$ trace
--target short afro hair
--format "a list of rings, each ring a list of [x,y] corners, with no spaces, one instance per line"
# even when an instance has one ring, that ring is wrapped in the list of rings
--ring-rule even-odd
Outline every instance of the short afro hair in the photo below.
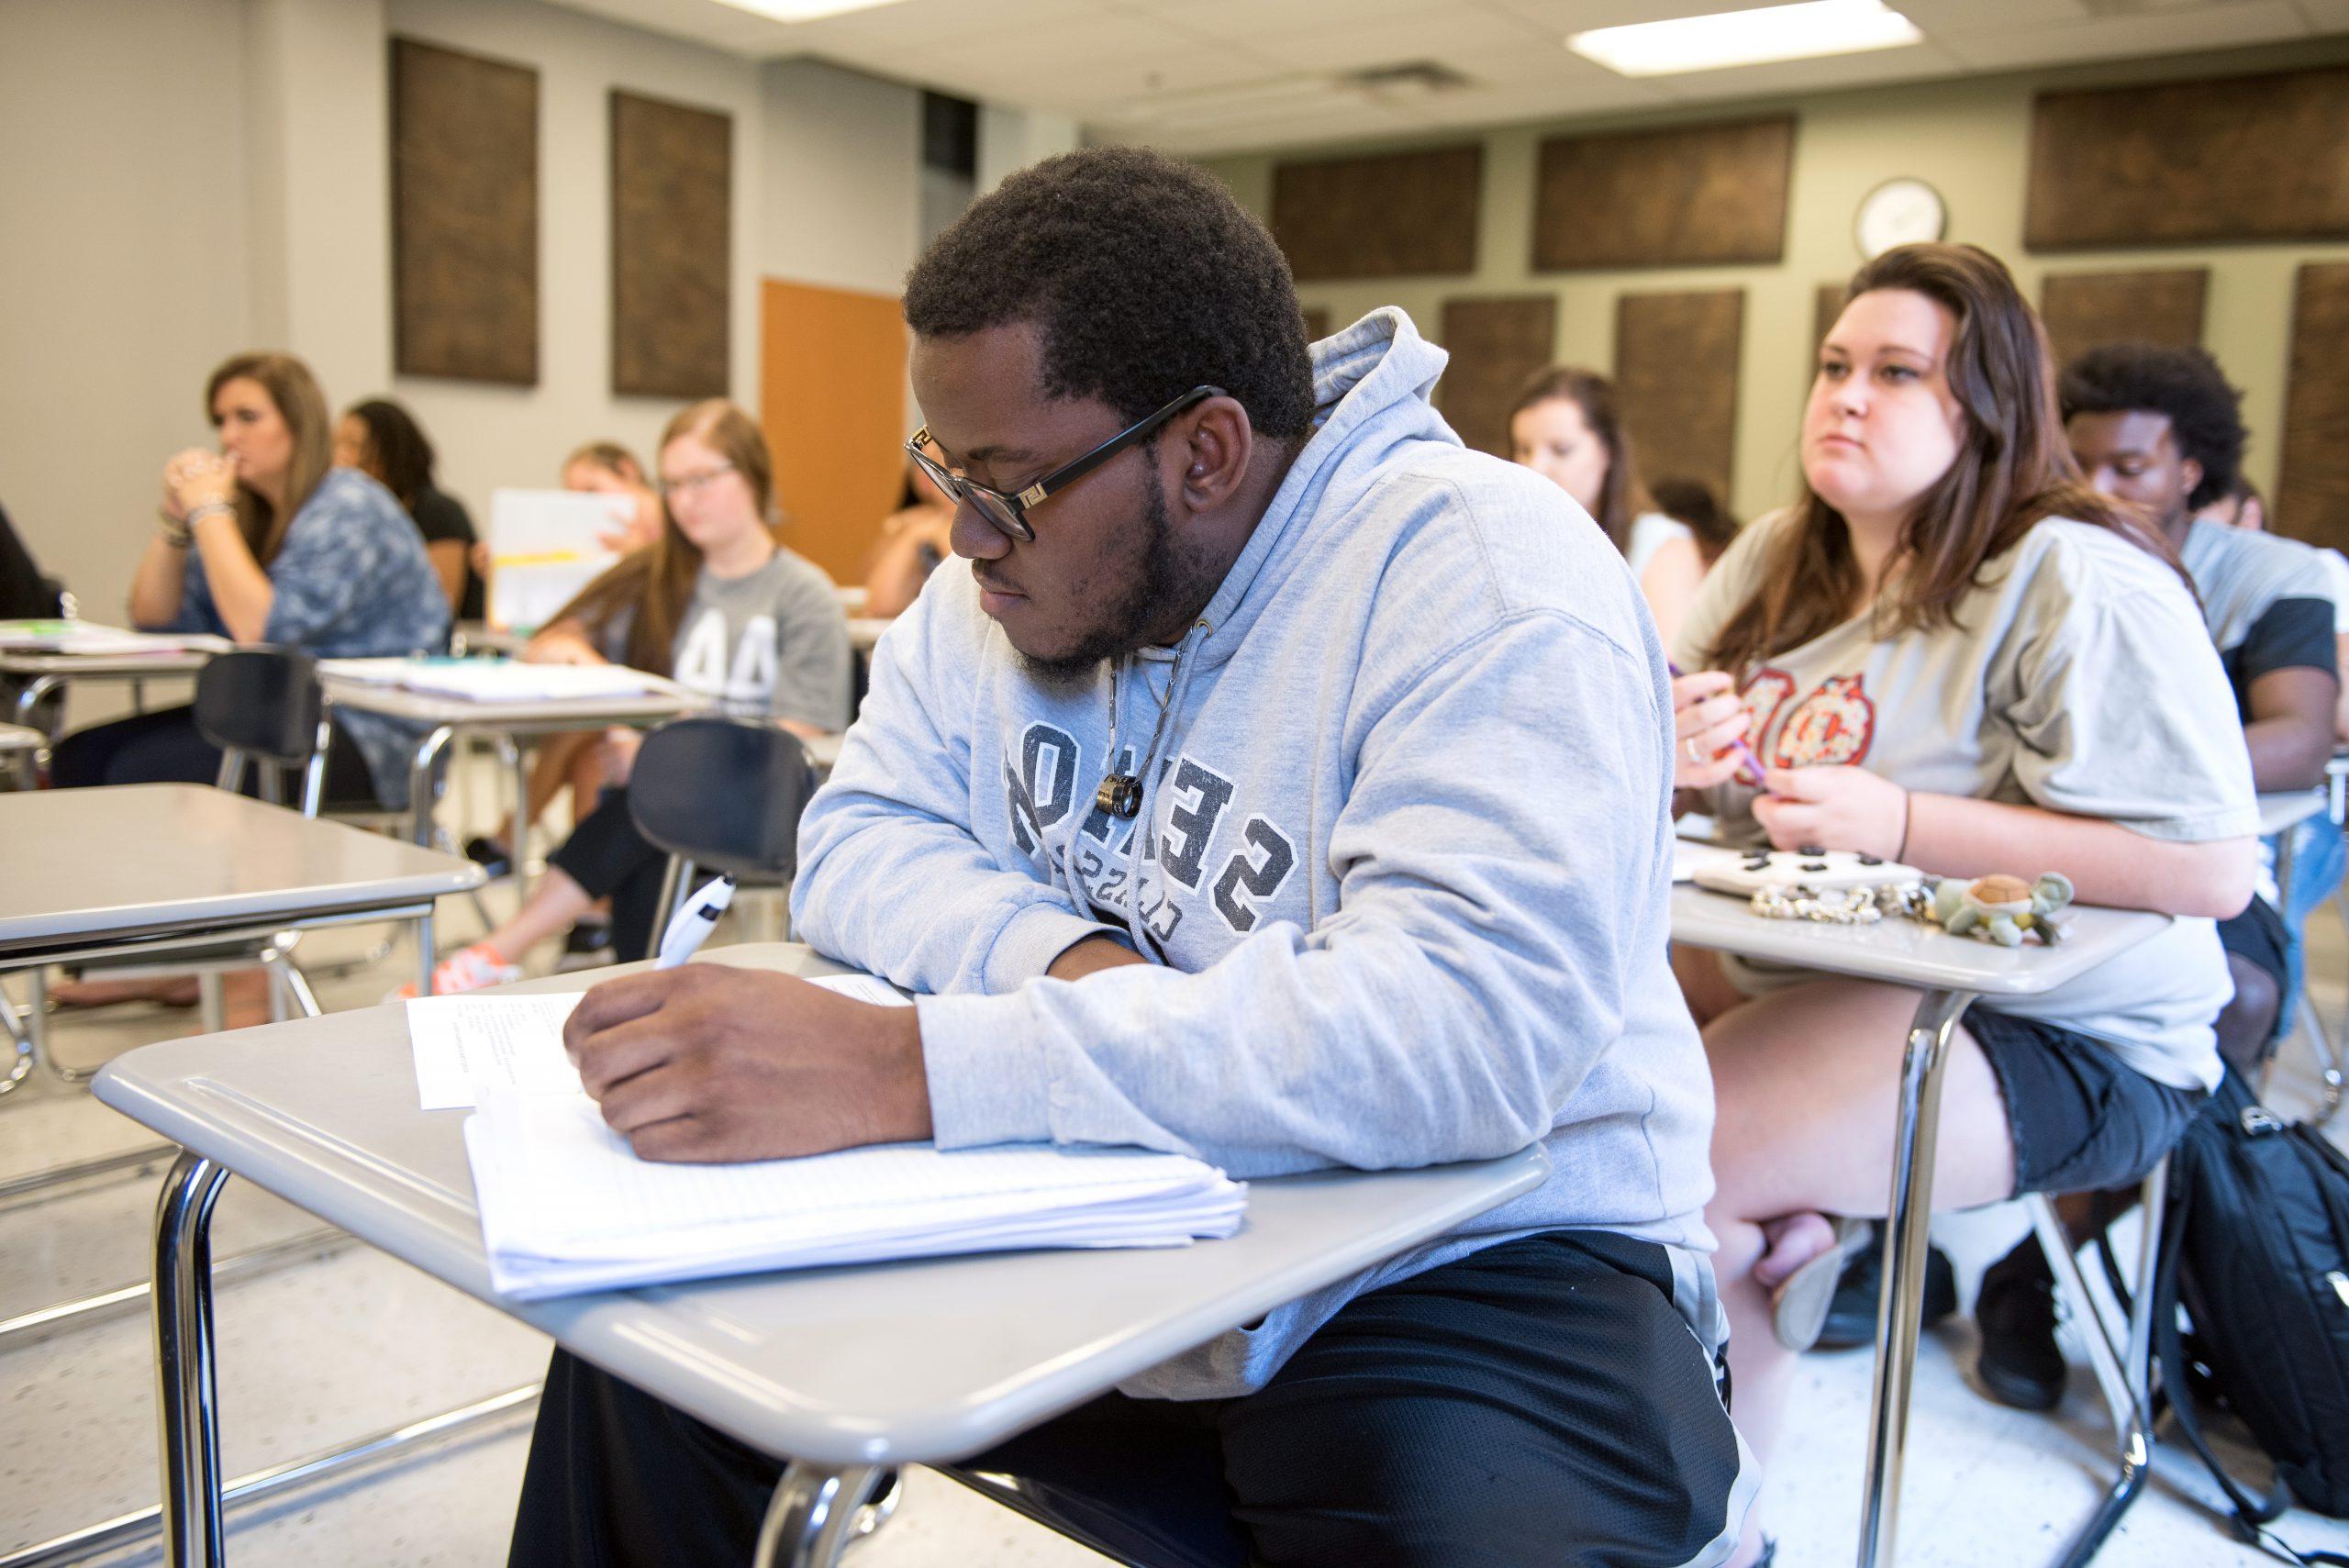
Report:
[[[1145,149],[1105,146],[1051,158],[1010,176],[940,235],[911,270],[904,293],[905,320],[919,337],[954,337],[1024,321],[1040,327],[1044,392],[1053,398],[1095,397],[1136,422],[1197,384],[1219,386],[1243,405],[1256,432],[1274,440],[1301,440],[1309,431],[1314,392],[1303,322],[1289,267],[1267,229],[1206,171]]]
[[[2080,414],[2158,413],[2169,418],[2173,439],[2183,455],[2199,463],[2202,478],[2188,498],[2188,506],[2199,511],[2229,493],[2236,483],[2248,436],[2240,414],[2240,393],[2227,383],[2216,361],[2204,349],[2129,342],[2097,347],[2075,360],[2060,376],[2059,397],[2065,420]]]

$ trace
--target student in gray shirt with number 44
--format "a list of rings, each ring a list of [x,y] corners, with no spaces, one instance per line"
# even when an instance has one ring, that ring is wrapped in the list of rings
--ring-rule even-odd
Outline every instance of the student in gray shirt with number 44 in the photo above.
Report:
[[[816,947],[926,994],[916,1009],[873,1007],[786,977],[705,964],[612,982],[584,997],[565,1037],[607,1118],[648,1159],[720,1160],[801,1154],[883,1140],[1141,1146],[1197,1154],[1242,1177],[1487,1159],[1544,1142],[1553,1168],[1540,1188],[1443,1236],[1199,1346],[969,1465],[1085,1493],[1106,1479],[1157,1502],[1196,1482],[1228,1561],[1324,1564],[1713,1564],[1732,1550],[1752,1485],[1715,1376],[1720,1336],[1703,1223],[1711,1095],[1695,1029],[1666,966],[1672,715],[1662,651],[1620,555],[1562,491],[1532,473],[1464,449],[1427,401],[1444,358],[1389,309],[1308,350],[1289,273],[1268,233],[1204,172],[1124,147],[1047,160],[975,204],[917,265],[905,292],[928,465],[959,501],[950,564],[880,640],[870,696],[804,827],[794,923]],[[779,1465],[561,1353],[551,1372],[517,1526],[515,1562],[708,1562],[743,1560]]]

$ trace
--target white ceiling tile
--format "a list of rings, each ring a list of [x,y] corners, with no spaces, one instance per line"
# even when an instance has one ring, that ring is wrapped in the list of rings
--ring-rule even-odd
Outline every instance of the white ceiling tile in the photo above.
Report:
[[[1342,28],[1404,16],[1426,17],[1433,10],[1430,0],[1104,0],[1113,7],[1152,17],[1185,31],[1209,37],[1241,39],[1264,32],[1290,32],[1314,28]]]
[[[889,54],[930,51],[944,43],[973,39],[994,40],[1016,39],[1102,16],[1101,0],[898,0],[892,4],[785,27],[796,48],[838,54],[849,50],[869,68],[886,72]]]
[[[1301,31],[1256,31],[1240,39],[1251,51],[1299,69],[1341,72],[1432,59],[1446,59],[1456,53],[1556,50],[1563,55],[1563,46],[1521,21],[1486,11],[1455,8],[1439,17],[1422,17]]]
[[[1433,106],[1446,124],[1485,126],[1577,119],[1669,106],[1669,102],[1651,83],[1612,76],[1608,81],[1505,85],[1447,95]]]
[[[1097,15],[1029,36],[985,39],[967,39],[933,52],[902,53],[894,63],[896,73],[992,102],[1016,104],[1090,117],[1100,109],[1296,74],[1233,48],[1209,49],[1173,35],[1145,17]]]
[[[1480,6],[1514,14],[1562,38],[1570,33],[1602,28],[1709,15],[1770,5],[1798,3],[1794,0],[1475,0]]]
[[[1198,157],[1233,151],[1296,150],[1419,134],[1427,128],[1397,116],[1365,107],[1309,121],[1286,122],[1255,129],[1241,128],[1189,137],[1159,137],[1144,132],[1141,138],[1171,150]]]
[[[2131,58],[2241,46],[2308,36],[2313,29],[2288,0],[2251,0],[2247,3],[2138,17],[2104,18],[2037,29],[1954,30],[1935,34],[1936,41],[1965,66],[1976,70],[2002,70],[2103,59]]]
[[[1888,5],[1929,34],[1954,28],[1980,29],[2041,27],[2087,19],[2093,14],[2081,0],[1886,0]]]

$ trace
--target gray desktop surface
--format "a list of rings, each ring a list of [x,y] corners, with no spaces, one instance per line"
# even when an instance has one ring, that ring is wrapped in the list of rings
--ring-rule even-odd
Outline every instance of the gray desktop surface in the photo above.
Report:
[[[480,885],[484,873],[470,862],[201,784],[144,784],[0,794],[0,834],[7,873],[0,879],[0,956],[11,957],[94,936],[123,936],[368,910],[417,903]]]
[[[142,1048],[113,1062],[95,1082],[97,1097],[173,1140],[436,1276],[548,1332],[573,1351],[769,1453],[826,1463],[941,1462],[968,1457],[1184,1350],[1409,1247],[1540,1184],[1549,1165],[1540,1147],[1492,1162],[1374,1175],[1333,1173],[1252,1183],[1246,1224],[1237,1238],[1164,1251],[1037,1251],[774,1273],[530,1303],[502,1301],[490,1287],[461,1133],[463,1111],[419,1111],[403,1011],[381,1007]],[[801,946],[763,944],[713,951],[704,960],[812,973],[839,971]],[[582,989],[610,972],[531,983],[523,990]]]
[[[544,699],[515,702],[482,702],[439,695],[381,684],[350,680],[328,673],[322,679],[328,704],[429,726],[531,728],[649,724],[707,708],[709,700],[670,684],[640,695]]]
[[[1734,953],[1740,957],[1912,985],[1995,996],[2042,995],[2162,932],[2175,922],[2171,916],[2087,906],[2067,912],[2065,940],[2051,949],[2033,942],[2011,950],[1972,937],[1954,937],[1931,925],[1900,917],[1863,927],[1766,917],[1753,913],[1746,899],[1683,884],[1674,888],[1670,913],[1673,941]]]
[[[2326,812],[2328,803],[2326,792],[2320,786],[2303,790],[2263,794],[2258,796],[2259,835],[2266,838]]]

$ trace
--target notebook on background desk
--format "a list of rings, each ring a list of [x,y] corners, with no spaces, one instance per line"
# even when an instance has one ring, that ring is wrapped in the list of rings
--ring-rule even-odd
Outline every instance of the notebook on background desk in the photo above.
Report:
[[[437,697],[489,704],[504,704],[633,696],[677,692],[682,689],[659,676],[620,665],[566,665],[490,660],[377,658],[328,660],[321,666],[327,675],[361,685],[395,687]]]

